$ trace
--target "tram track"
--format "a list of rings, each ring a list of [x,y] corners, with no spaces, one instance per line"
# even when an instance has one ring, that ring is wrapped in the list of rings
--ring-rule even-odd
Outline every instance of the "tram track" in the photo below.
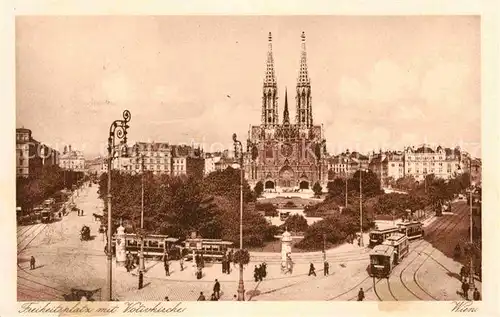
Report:
[[[402,268],[398,279],[400,283],[392,286],[395,286],[401,284],[408,293],[413,297],[419,300],[423,300],[423,297],[428,297],[432,300],[437,300],[422,287],[415,278],[414,282],[421,290],[424,294],[416,294],[416,291],[410,289],[408,283],[404,281],[403,274],[408,268],[420,255],[422,251],[417,248],[430,241],[423,240],[417,243],[412,243],[413,245],[412,249],[407,256],[414,255],[416,256]],[[464,216],[462,214],[458,220],[453,218],[442,221],[438,224],[432,227],[430,232],[426,233],[426,236],[431,236],[431,241],[434,241],[439,238],[446,235],[458,224],[462,221]],[[393,287],[391,287],[391,282],[394,283],[394,281],[391,281],[391,275],[387,279],[387,285],[390,292],[389,300],[400,300],[407,296],[401,296],[393,291]],[[380,294],[381,293],[377,288],[377,284],[380,288],[380,281],[374,282],[372,287],[378,300],[386,300]],[[424,250],[430,247],[430,246],[425,246]],[[421,265],[427,260],[425,258]],[[437,235],[433,235],[436,233],[437,231]]]
[[[403,277],[404,274],[411,265],[419,258],[422,253],[430,247],[432,247],[432,242],[440,238],[443,238],[450,234],[450,232],[467,216],[462,214],[458,219],[454,219],[454,217],[446,221],[441,222],[438,226],[436,226],[432,232],[433,234],[439,230],[441,231],[434,235],[432,235],[429,241],[424,240],[419,243],[413,249],[413,253],[417,255],[408,263],[402,269],[399,275],[399,280],[404,288],[409,293],[414,297],[419,300],[439,300],[436,298],[421,286],[418,282],[416,278],[416,274],[422,265],[427,261],[428,257],[423,260],[415,270],[412,275],[412,279],[411,282],[406,281]],[[417,249],[426,242],[430,244],[419,250]],[[411,283],[415,284],[417,287],[417,289],[409,287]]]
[[[48,227],[48,224],[45,224],[38,228],[41,228],[28,242],[25,246],[20,249],[19,249],[21,244],[26,240],[26,238],[21,241],[22,242],[18,243],[18,248],[17,253],[18,255],[22,253],[40,234],[41,233]],[[28,236],[27,238],[29,238]]]
[[[30,231],[35,232],[37,229],[38,228],[42,226],[42,224],[35,224],[30,226],[29,226],[23,231],[17,234],[17,244],[18,246],[29,237],[29,234],[28,234]]]

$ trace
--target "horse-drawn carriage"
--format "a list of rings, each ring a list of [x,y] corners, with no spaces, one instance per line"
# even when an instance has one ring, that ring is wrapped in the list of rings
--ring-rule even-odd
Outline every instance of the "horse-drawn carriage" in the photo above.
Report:
[[[84,225],[81,230],[80,235],[81,242],[82,241],[86,241],[90,240],[90,229],[89,227]]]

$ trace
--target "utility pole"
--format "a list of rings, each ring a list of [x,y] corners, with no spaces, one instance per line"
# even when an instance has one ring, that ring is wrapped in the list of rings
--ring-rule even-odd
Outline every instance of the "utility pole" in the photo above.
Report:
[[[144,232],[144,180],[144,156],[145,155],[141,154],[141,247],[139,259],[139,270],[142,272],[146,271],[145,270],[144,255],[144,236],[143,238]]]
[[[362,176],[361,161],[360,163],[359,176],[360,186],[359,184],[360,192],[360,199],[359,197],[360,203],[359,201],[360,207],[360,239],[359,246],[362,247],[364,246],[363,239],[363,231],[362,224],[363,226],[362,217],[363,213],[362,212]]]
[[[473,247],[474,247],[473,240],[473,189],[471,180],[472,160],[473,159],[470,159],[469,164],[469,178],[470,194],[469,198],[470,202],[469,201],[470,209],[470,278],[469,282],[470,282],[471,289],[474,289],[475,285],[474,278],[474,265],[473,256],[474,252]]]

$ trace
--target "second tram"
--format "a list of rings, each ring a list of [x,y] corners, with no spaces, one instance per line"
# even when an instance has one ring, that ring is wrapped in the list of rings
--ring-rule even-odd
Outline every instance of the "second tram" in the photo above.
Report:
[[[423,238],[424,234],[423,224],[421,222],[417,221],[409,221],[411,222],[407,222],[399,223],[397,224],[399,228],[399,232],[406,235],[410,240],[415,239]]]
[[[370,240],[369,241],[369,247],[373,247],[377,245],[381,244],[390,236],[394,234],[399,232],[399,228],[397,227],[389,227],[391,228],[381,229],[377,229],[370,231],[369,236]]]

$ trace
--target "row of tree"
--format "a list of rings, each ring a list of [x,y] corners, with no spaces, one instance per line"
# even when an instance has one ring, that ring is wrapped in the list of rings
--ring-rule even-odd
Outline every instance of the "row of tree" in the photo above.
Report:
[[[183,176],[175,177],[164,175],[155,175],[150,172],[146,172],[142,175],[133,175],[112,171],[112,182],[111,193],[112,197],[113,227],[114,232],[121,218],[128,232],[137,232],[140,226],[141,212],[141,199],[142,185],[144,189],[144,229],[149,233],[164,234],[179,238],[184,238],[195,232],[205,238],[219,238],[234,242],[235,246],[239,246],[240,185],[240,175],[239,170],[229,168],[223,171],[213,172],[203,179]],[[243,194],[244,201],[243,224],[243,242],[245,246],[262,246],[266,240],[270,240],[277,232],[277,228],[268,224],[264,217],[257,212],[249,208],[249,203],[255,202],[255,194],[244,179]],[[99,194],[101,199],[107,202],[107,175],[103,174],[99,183]],[[107,215],[107,203],[104,212]],[[106,222],[106,216],[102,218]]]
[[[24,212],[29,212],[37,205],[43,202],[44,200],[54,196],[59,191],[63,189],[70,189],[77,185],[79,181],[83,180],[84,176],[82,172],[66,171],[57,166],[45,166],[36,173],[27,177],[18,177],[16,180],[16,202],[18,207],[21,207]]]

